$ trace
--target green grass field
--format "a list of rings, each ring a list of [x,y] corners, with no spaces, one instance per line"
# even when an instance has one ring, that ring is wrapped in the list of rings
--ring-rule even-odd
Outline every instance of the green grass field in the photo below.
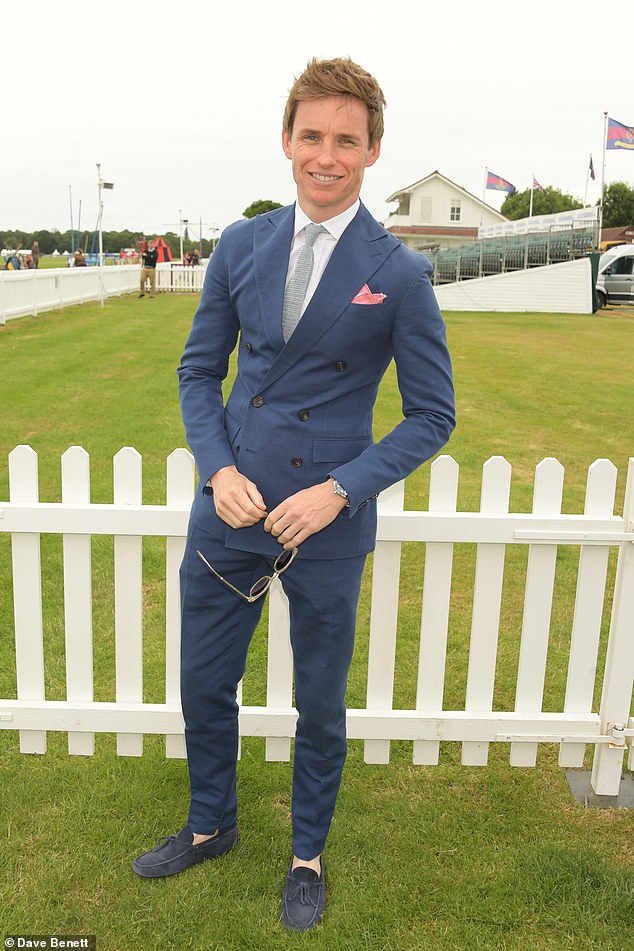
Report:
[[[0,853],[0,934],[96,934],[98,951],[185,949],[243,951],[310,947],[332,951],[480,951],[629,951],[633,945],[634,815],[626,810],[584,810],[573,801],[553,747],[540,747],[537,769],[510,769],[507,745],[493,748],[488,768],[462,768],[459,746],[443,743],[438,767],[413,767],[410,743],[394,743],[390,766],[364,765],[361,744],[353,742],[326,856],[329,896],[324,924],[308,935],[288,935],[278,922],[278,905],[289,856],[291,765],[264,763],[264,741],[246,738],[239,768],[241,844],[218,863],[205,863],[172,880],[148,882],[131,873],[130,859],[182,825],[188,793],[185,763],[165,759],[161,738],[146,738],[143,758],[117,758],[112,736],[97,737],[94,757],[68,757],[65,736],[50,734],[46,756],[19,755],[15,734],[0,733],[1,824]],[[460,421],[447,449],[461,465],[459,508],[478,509],[482,464],[490,455],[504,455],[513,466],[511,509],[530,511],[535,465],[549,455],[565,464],[564,512],[582,511],[588,465],[596,458],[609,457],[619,469],[617,512],[621,510],[627,459],[634,451],[631,421],[634,387],[628,355],[633,352],[634,317],[614,310],[595,317],[556,315],[447,314]],[[145,502],[164,502],[166,456],[184,443],[178,408],[175,370],[196,303],[192,296],[159,295],[154,301],[127,297],[8,322],[0,332],[0,359],[4,368],[0,497],[8,498],[7,452],[24,442],[38,451],[42,501],[60,498],[60,455],[73,444],[90,452],[93,501],[112,501],[112,455],[127,444],[143,453]],[[423,553],[420,546],[405,545],[394,704],[414,706]],[[145,700],[161,702],[164,689],[163,547],[153,539],[144,542]],[[474,555],[468,546],[456,546],[445,708],[464,706]],[[495,692],[496,708],[512,710],[527,556],[516,549],[507,558]],[[102,537],[93,541],[95,699],[113,699],[112,541]],[[578,553],[559,551],[544,709],[562,709]],[[47,697],[64,698],[64,655],[60,541],[42,537]],[[0,696],[15,696],[9,538],[0,534]],[[349,684],[349,705],[364,706],[369,618],[369,571],[360,603],[357,647]],[[254,638],[245,684],[245,703],[264,702],[265,648],[263,625]],[[392,368],[382,384],[375,417],[377,438],[390,429],[401,408]],[[428,466],[407,481],[407,506],[425,507],[428,489]],[[609,614],[607,603],[601,665]]]
[[[54,257],[51,255],[44,255],[40,258],[39,267],[40,269],[44,269],[65,267],[67,259],[60,253],[60,257]]]
[[[39,269],[64,268],[66,267],[67,259],[61,252],[59,256],[47,255],[40,256]],[[107,258],[105,260],[105,264],[109,266],[115,263],[113,259]]]

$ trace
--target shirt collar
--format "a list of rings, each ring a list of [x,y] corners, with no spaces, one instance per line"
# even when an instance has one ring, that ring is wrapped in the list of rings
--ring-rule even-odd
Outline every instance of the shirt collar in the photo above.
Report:
[[[360,199],[358,198],[348,209],[336,216],[320,223],[337,242],[347,227],[356,215],[360,205]],[[306,215],[297,202],[295,202],[295,211],[294,238],[298,235],[301,230],[311,223],[311,219]]]

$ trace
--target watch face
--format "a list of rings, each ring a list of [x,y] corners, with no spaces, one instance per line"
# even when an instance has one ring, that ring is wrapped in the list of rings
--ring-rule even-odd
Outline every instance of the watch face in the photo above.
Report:
[[[343,498],[348,499],[348,495],[345,490],[337,480],[333,480],[333,491],[338,495]]]

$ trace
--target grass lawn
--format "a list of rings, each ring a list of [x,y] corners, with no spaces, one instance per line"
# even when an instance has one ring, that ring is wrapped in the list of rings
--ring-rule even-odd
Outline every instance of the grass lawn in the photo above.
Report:
[[[443,744],[438,767],[413,767],[410,743],[393,743],[390,766],[364,765],[361,745],[353,741],[326,856],[329,898],[323,926],[306,936],[288,935],[277,920],[290,843],[290,763],[265,763],[263,740],[246,738],[239,768],[241,844],[217,863],[205,863],[172,880],[142,881],[129,870],[132,857],[183,823],[188,794],[185,762],[165,759],[161,738],[147,737],[143,758],[118,758],[112,736],[98,736],[94,757],[68,757],[65,736],[50,734],[46,756],[19,755],[16,735],[0,731],[0,934],[96,934],[98,951],[185,949],[244,951],[309,947],[329,951],[480,951],[631,951],[634,871],[634,815],[626,810],[584,810],[573,801],[554,748],[540,747],[537,769],[510,769],[507,746],[494,747],[487,768],[461,767],[459,745]],[[459,423],[447,449],[461,465],[459,508],[478,509],[482,465],[490,455],[504,455],[513,466],[511,509],[530,511],[535,465],[549,455],[565,464],[564,512],[582,511],[588,466],[598,457],[609,457],[619,469],[617,512],[621,511],[627,459],[632,453],[634,317],[614,310],[595,317],[558,315],[446,314],[455,371]],[[165,457],[183,442],[175,372],[197,298],[161,294],[154,300],[127,297],[8,322],[0,332],[0,358],[4,371],[0,466],[0,498],[8,498],[7,453],[18,443],[29,443],[39,454],[41,500],[60,498],[60,455],[73,444],[90,452],[93,501],[112,501],[112,457],[124,444],[136,447],[143,456],[145,502],[164,502]],[[494,700],[498,709],[513,709],[527,555],[519,548],[508,552]],[[423,546],[405,545],[403,557],[395,704],[414,706]],[[445,707],[454,710],[464,705],[474,559],[470,546],[456,546]],[[164,688],[163,550],[157,539],[144,541],[145,699],[160,702]],[[93,541],[95,692],[98,700],[113,699],[112,541],[101,537]],[[559,554],[544,709],[562,709],[578,553],[564,547]],[[60,541],[42,537],[47,697],[64,698],[64,655]],[[9,539],[0,534],[0,696],[15,696]],[[350,706],[364,705],[369,615],[369,571],[364,583],[349,694]],[[245,703],[264,701],[265,648],[262,625],[254,638],[245,684]],[[382,384],[375,416],[377,438],[392,428],[401,404],[392,368]],[[408,507],[426,506],[428,466],[406,482]],[[601,658],[603,663],[609,611],[607,604]]]
[[[41,255],[39,263],[39,269],[61,268],[65,268],[67,263],[67,258],[60,252],[60,256],[46,255]],[[105,265],[111,265],[115,263],[113,258],[105,258]]]
[[[41,256],[39,264],[39,269],[60,268],[66,267],[67,258],[60,252],[59,256],[55,257],[51,255],[45,255]]]

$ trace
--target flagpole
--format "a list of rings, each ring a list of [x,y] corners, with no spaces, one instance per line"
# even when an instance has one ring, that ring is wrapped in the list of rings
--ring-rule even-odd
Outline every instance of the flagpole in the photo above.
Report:
[[[73,254],[75,249],[74,244],[75,236],[73,222],[72,197],[72,188],[70,184],[69,186],[70,215],[71,235],[70,233],[71,245],[71,254]]]
[[[605,181],[606,158],[607,144],[608,116],[608,112],[604,110],[604,129],[603,152],[601,188],[599,207],[598,226],[598,249],[600,250],[602,234],[603,220],[603,208]]]

